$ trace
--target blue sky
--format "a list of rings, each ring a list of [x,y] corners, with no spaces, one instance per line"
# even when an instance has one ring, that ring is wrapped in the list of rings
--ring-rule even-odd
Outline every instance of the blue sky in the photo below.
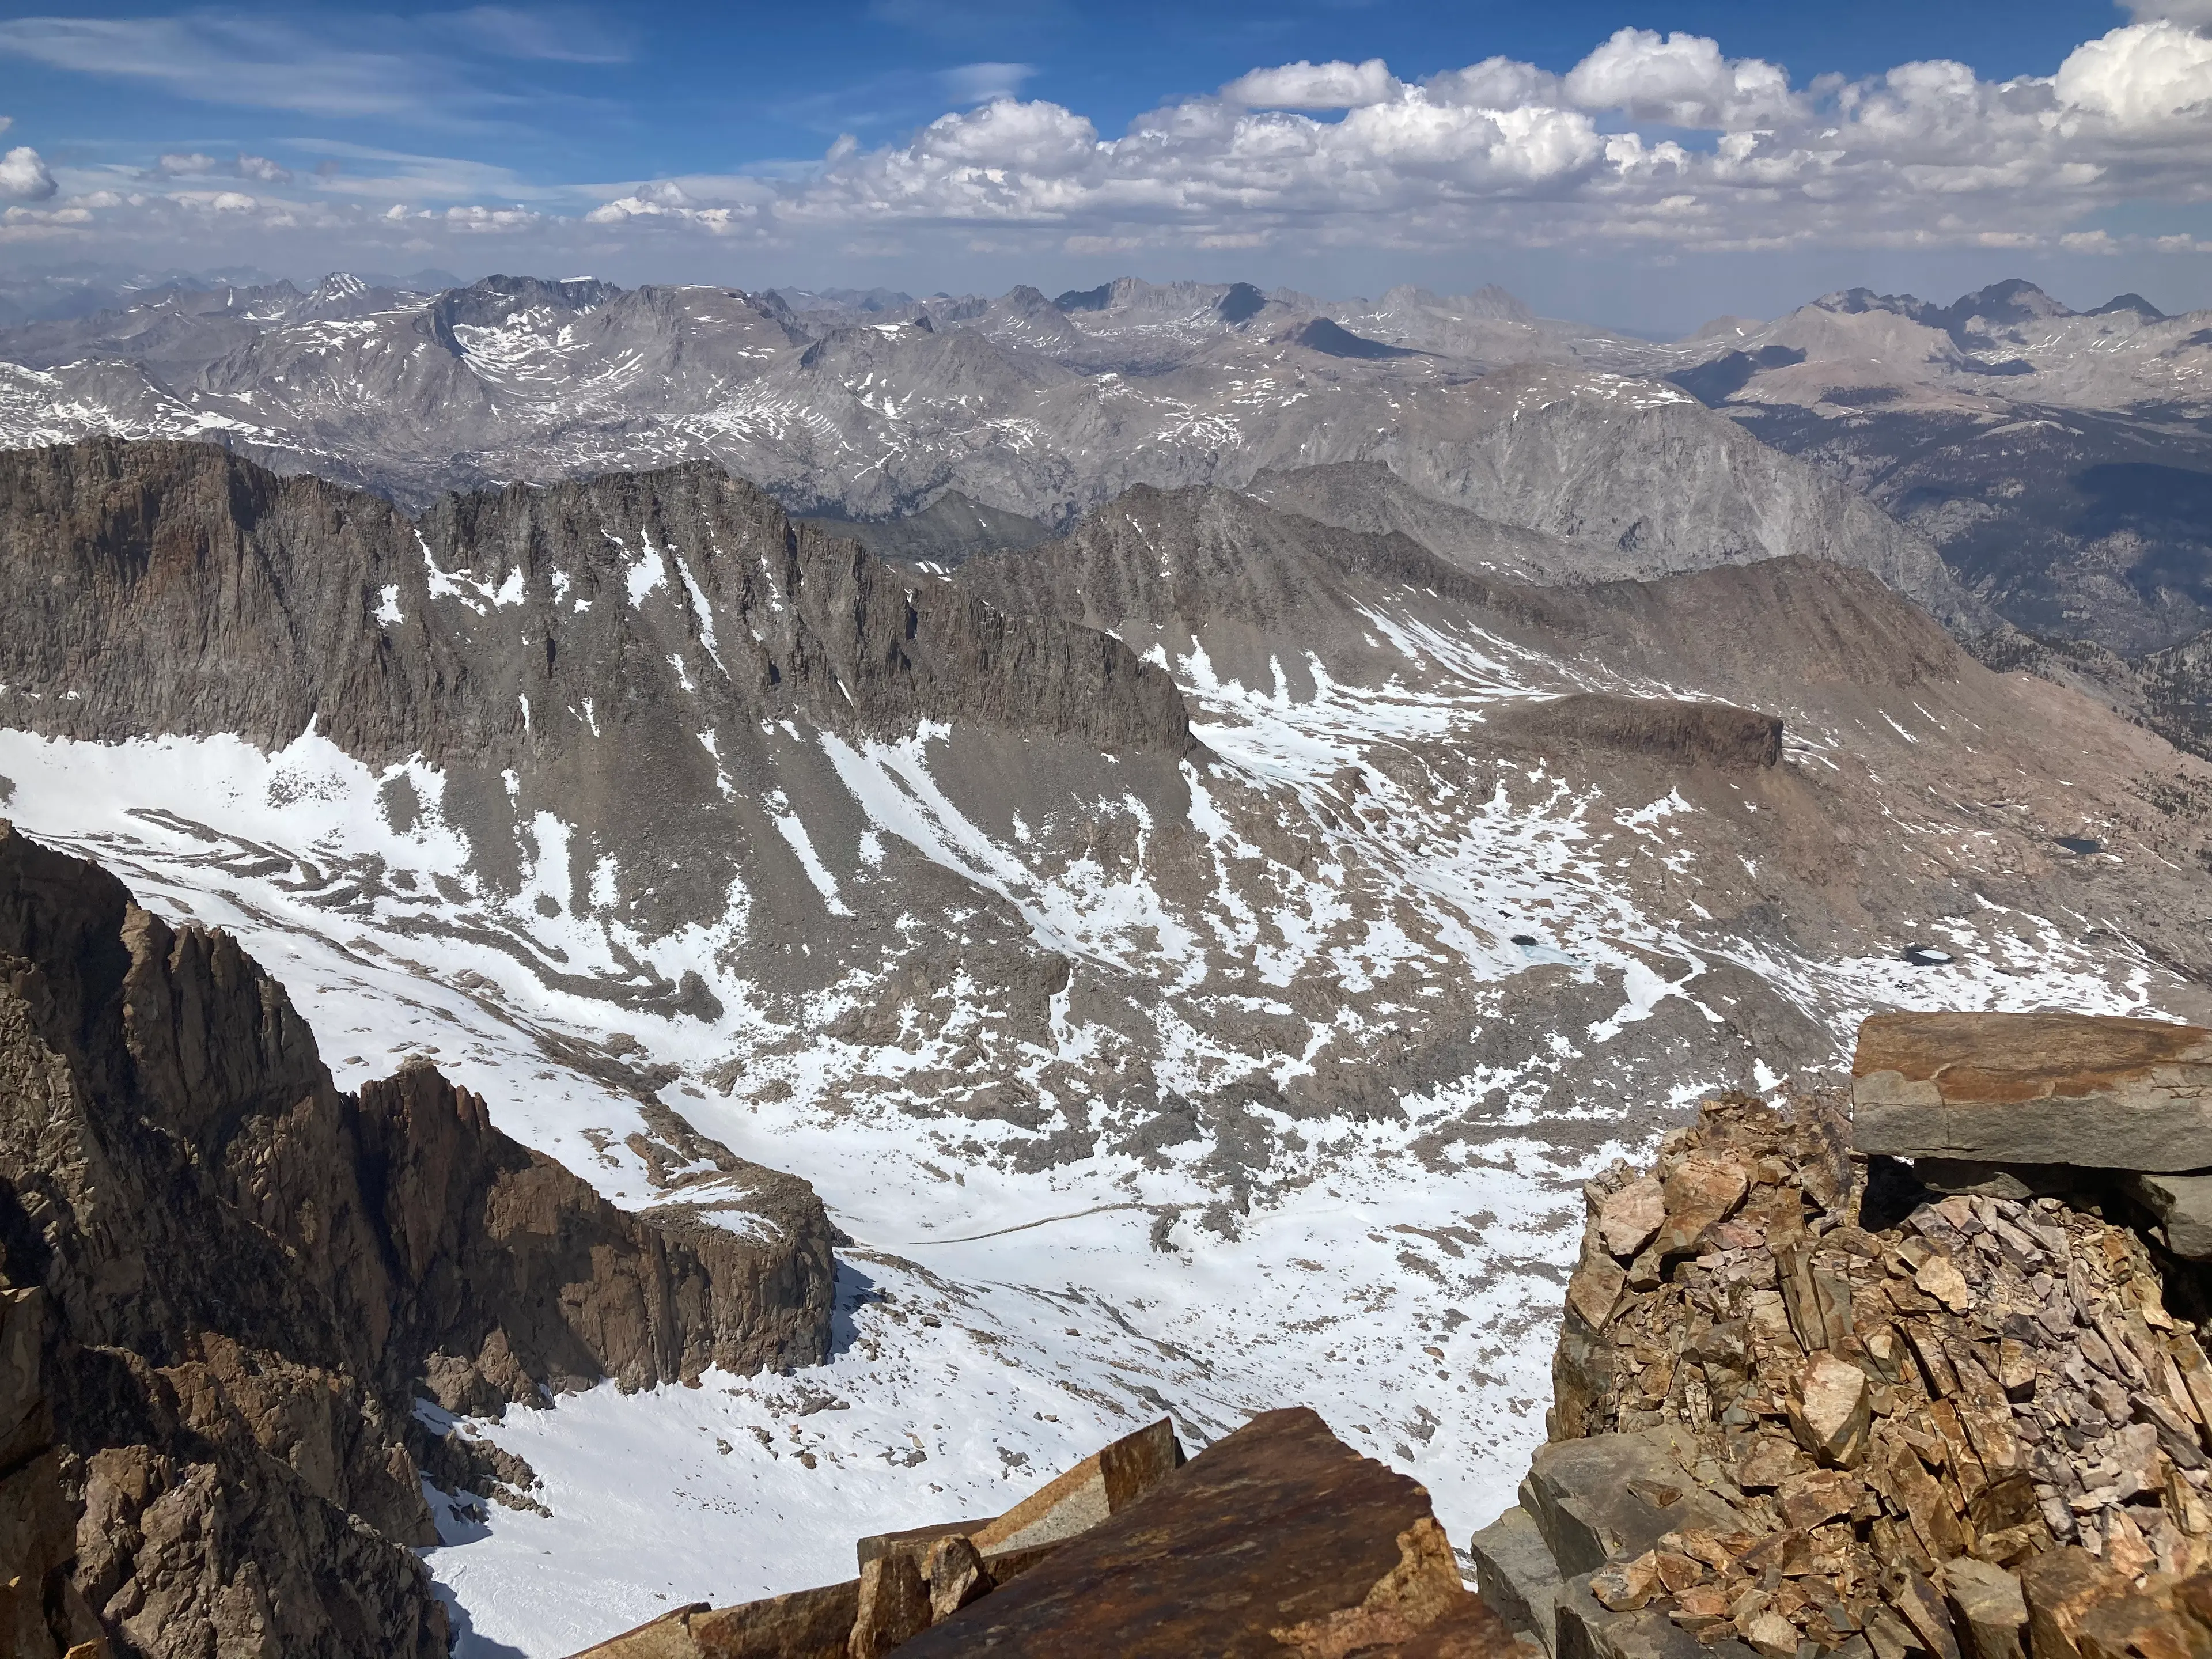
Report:
[[[1299,0],[1281,3],[1000,3],[999,0],[867,0],[781,6],[501,7],[383,14],[356,9],[0,9],[0,191],[17,198],[0,225],[0,266],[91,260],[157,266],[250,262],[303,276],[327,264],[594,270],[619,278],[999,289],[1116,274],[1228,276],[1350,293],[1412,280],[1459,288],[1498,279],[1605,319],[1661,328],[1723,310],[1769,311],[1845,282],[1937,292],[2024,270],[2085,304],[2134,286],[2170,307],[2212,302],[2212,0],[2136,3],[1613,4],[1562,0],[1544,6]]]

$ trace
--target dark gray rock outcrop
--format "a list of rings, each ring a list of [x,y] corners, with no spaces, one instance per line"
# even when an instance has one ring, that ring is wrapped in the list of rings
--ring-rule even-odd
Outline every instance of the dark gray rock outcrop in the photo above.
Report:
[[[441,499],[418,524],[385,501],[307,477],[283,478],[209,445],[91,440],[76,446],[0,454],[0,586],[13,597],[0,651],[0,684],[41,692],[4,710],[9,722],[59,735],[112,739],[154,732],[227,732],[276,747],[313,725],[349,752],[368,760],[556,754],[583,741],[589,722],[532,720],[594,696],[612,719],[647,720],[679,684],[697,680],[705,708],[760,722],[802,710],[829,730],[898,732],[923,719],[974,719],[1019,731],[1077,736],[1109,748],[1182,749],[1188,720],[1172,684],[1096,631],[1012,617],[940,585],[898,575],[851,542],[791,521],[768,495],[709,464]],[[436,601],[474,614],[466,638],[426,621]],[[646,599],[665,592],[675,629],[640,623]]]

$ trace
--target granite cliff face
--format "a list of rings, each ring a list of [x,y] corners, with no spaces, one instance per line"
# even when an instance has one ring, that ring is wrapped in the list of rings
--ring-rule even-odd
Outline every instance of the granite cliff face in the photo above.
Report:
[[[801,1182],[739,1167],[666,1209],[627,1215],[560,1167],[490,1128],[483,1102],[421,1066],[350,1096],[337,1091],[290,1000],[228,935],[161,921],[102,870],[38,846],[0,823],[0,1231],[8,1280],[6,1416],[76,1526],[71,1544],[47,1528],[40,1604],[52,1650],[100,1636],[128,1654],[442,1655],[447,1620],[409,1546],[437,1541],[417,1471],[476,1477],[467,1443],[436,1440],[410,1417],[418,1392],[456,1410],[492,1410],[613,1376],[629,1386],[820,1360],[827,1348],[830,1238],[819,1204]]]

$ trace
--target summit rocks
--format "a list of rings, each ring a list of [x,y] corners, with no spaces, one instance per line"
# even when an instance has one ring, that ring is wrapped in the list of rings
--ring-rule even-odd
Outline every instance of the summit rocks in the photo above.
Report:
[[[1894,1146],[1916,1120],[1897,1096],[1923,1088],[1933,1146],[1954,1154],[1965,1137],[1944,1133],[1945,1110],[2000,1120],[2020,1147],[2091,1146],[2087,1112],[2126,1119],[2139,1092],[2185,1093],[2204,1032],[2125,1018],[1920,1015],[1870,1018],[1862,1036],[1858,1123],[1831,1096],[1799,1098],[1790,1115],[1745,1097],[1706,1101],[1696,1127],[1668,1134],[1652,1172],[1618,1165],[1586,1189],[1589,1224],[1554,1364],[1555,1403],[1517,1507],[1473,1540],[1483,1594],[1564,1659],[1643,1659],[1712,1651],[1863,1659],[2137,1659],[2212,1650],[2212,1373],[2200,1327],[2166,1302],[2202,1309],[2203,1284],[2126,1225],[2132,1190],[2171,1178],[2051,1164],[1968,1165],[1946,1155],[1923,1160],[1934,1176],[1977,1180],[1975,1191],[1931,1192],[1903,1162],[1852,1148]],[[1656,1182],[1668,1212],[1652,1245],[1641,1244]],[[1695,1226],[1692,1249],[1660,1253]]]

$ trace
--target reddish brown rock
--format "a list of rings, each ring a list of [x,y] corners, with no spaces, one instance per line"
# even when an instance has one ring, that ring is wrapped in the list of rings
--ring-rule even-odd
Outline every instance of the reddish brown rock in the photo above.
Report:
[[[915,1638],[899,1651],[912,1659],[954,1655],[1062,1655],[1088,1650],[1120,1656],[1256,1656],[1419,1653],[1507,1654],[1511,1639],[1500,1621],[1479,1616],[1419,1485],[1344,1447],[1315,1413],[1303,1409],[1267,1413],[1200,1454],[1145,1497],[1066,1543],[1029,1573]]]
[[[1853,1140],[1861,1152],[1897,1156],[2156,1171],[2212,1169],[2212,1030],[2141,1019],[2065,1014],[1932,1013],[1877,1015],[1863,1023],[1853,1064]]]

